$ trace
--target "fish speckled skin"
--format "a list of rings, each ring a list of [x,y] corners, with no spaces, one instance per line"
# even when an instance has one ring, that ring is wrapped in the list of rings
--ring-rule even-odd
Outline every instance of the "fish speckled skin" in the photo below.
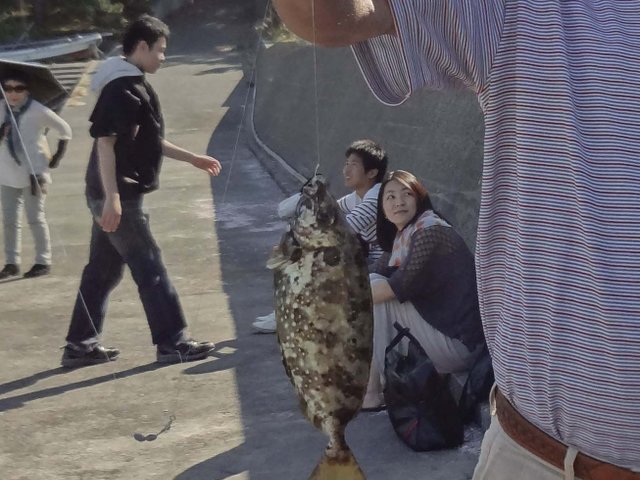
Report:
[[[339,478],[364,478],[344,440],[344,428],[360,409],[367,385],[372,352],[372,335],[373,325],[372,302],[366,261],[360,242],[348,227],[336,202],[328,192],[321,176],[315,175],[305,186],[288,230],[267,265],[274,270],[277,334],[286,371],[296,390],[303,413],[318,428],[322,429],[330,438],[324,461],[333,464],[353,462],[357,472]],[[337,478],[335,473],[310,478]]]

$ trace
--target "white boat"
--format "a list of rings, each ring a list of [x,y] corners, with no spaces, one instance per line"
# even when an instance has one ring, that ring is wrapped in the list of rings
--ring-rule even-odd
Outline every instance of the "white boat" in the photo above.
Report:
[[[84,33],[52,40],[38,41],[0,46],[0,59],[19,61],[32,61],[43,60],[83,52],[88,52],[97,57],[98,50],[98,46],[101,42],[103,37],[98,33]]]

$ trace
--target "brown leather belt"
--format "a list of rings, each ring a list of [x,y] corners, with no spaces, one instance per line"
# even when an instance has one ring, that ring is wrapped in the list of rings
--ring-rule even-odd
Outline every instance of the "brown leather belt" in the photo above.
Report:
[[[564,459],[568,449],[565,445],[551,437],[536,427],[519,414],[506,398],[496,389],[496,413],[501,426],[508,436],[521,446],[543,460],[559,469],[564,471]],[[640,474],[608,463],[603,462],[578,452],[574,465],[575,476],[584,480],[640,480]]]

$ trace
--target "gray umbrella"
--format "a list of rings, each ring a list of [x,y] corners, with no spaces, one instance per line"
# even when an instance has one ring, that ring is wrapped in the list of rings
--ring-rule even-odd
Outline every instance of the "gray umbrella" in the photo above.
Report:
[[[55,110],[62,106],[62,102],[69,95],[65,88],[61,85],[47,66],[42,64],[21,62],[0,59],[0,80],[3,80],[13,72],[20,72],[29,79],[29,91],[32,98],[41,103]]]

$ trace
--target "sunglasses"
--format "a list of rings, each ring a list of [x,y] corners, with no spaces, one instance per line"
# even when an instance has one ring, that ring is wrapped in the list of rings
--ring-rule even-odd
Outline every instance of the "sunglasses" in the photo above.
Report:
[[[22,93],[26,91],[27,91],[27,86],[23,85],[18,85],[14,86],[3,86],[4,91],[7,93],[13,93],[11,92]]]

